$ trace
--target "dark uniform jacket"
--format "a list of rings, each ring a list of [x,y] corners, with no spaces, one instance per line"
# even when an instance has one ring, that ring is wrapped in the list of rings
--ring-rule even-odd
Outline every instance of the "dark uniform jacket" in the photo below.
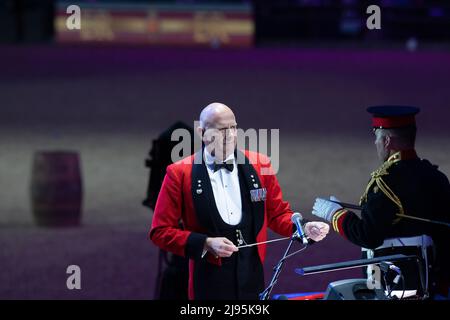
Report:
[[[450,229],[443,225],[420,221],[402,216],[407,215],[445,222],[449,223],[450,199],[450,185],[446,176],[427,160],[419,159],[414,150],[410,150],[393,154],[379,169],[374,172],[360,203],[362,207],[361,218],[353,212],[344,209],[337,212],[334,216],[332,221],[333,229],[353,243],[365,248],[374,249],[382,245],[384,240],[390,238],[419,236],[425,234],[433,238],[434,246],[433,259],[429,262],[431,275],[430,292],[440,292],[447,295],[449,282],[449,273],[450,267],[448,250]],[[414,250],[405,248],[404,252],[384,250],[379,255],[398,253],[415,254]],[[407,274],[411,284],[411,278],[417,275]]]

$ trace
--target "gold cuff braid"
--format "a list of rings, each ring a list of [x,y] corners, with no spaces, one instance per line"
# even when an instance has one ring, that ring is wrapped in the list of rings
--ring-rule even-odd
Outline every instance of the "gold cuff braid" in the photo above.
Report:
[[[340,209],[333,215],[332,220],[332,226],[334,230],[335,231],[339,233],[339,228],[337,222],[342,216],[348,212],[346,209]]]

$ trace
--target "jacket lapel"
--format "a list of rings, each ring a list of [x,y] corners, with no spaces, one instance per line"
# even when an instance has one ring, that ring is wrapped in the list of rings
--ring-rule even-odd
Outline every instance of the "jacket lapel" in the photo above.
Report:
[[[261,182],[257,173],[254,166],[250,162],[248,158],[239,150],[236,150],[236,160],[245,159],[244,163],[238,164],[238,169],[242,172],[242,176],[244,180],[244,184],[248,190],[245,190],[246,193],[247,191],[248,199],[252,199],[249,193],[253,190],[259,189],[264,187]],[[255,237],[260,231],[263,225],[264,221],[265,205],[265,201],[250,201],[250,205],[252,212],[253,216]]]
[[[213,217],[213,213],[217,210],[210,180],[206,166],[203,160],[203,153],[201,149],[194,155],[194,163],[192,167],[192,176],[191,181],[193,202],[196,215],[199,223],[208,233],[208,235],[214,236],[218,236],[218,228]]]

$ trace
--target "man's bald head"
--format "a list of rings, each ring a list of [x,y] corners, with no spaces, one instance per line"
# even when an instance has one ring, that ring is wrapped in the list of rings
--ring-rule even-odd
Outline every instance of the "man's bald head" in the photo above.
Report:
[[[203,109],[200,115],[200,124],[197,130],[198,134],[202,137],[203,142],[210,153],[220,160],[226,159],[229,155],[233,153],[237,143],[236,129],[237,125],[233,111],[227,106],[221,103],[216,102],[210,104]]]
[[[227,122],[231,122],[231,125],[235,125],[236,123],[235,117],[233,111],[229,107],[222,103],[215,102],[208,105],[201,111],[200,116],[200,126],[202,129],[213,128],[223,128],[219,125],[226,125],[223,127],[228,127],[230,124]]]

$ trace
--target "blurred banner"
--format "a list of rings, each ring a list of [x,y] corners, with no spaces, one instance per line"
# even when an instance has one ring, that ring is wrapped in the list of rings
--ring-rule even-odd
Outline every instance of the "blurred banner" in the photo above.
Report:
[[[249,4],[182,5],[172,4],[151,5],[138,3],[81,3],[81,30],[69,30],[66,25],[66,20],[71,15],[66,12],[70,2],[58,2],[55,19],[55,38],[58,43],[78,43],[83,42],[133,44],[147,44],[161,46],[197,46],[220,47],[249,47],[253,45],[254,27],[252,9]]]
[[[341,45],[346,40],[358,41],[362,43],[368,39],[373,45],[374,39],[387,42],[394,41],[403,41],[412,37],[416,37],[423,41],[441,42],[450,40],[450,1],[438,0],[338,0],[333,1],[327,0],[284,0],[282,1],[254,1],[254,9],[256,36],[255,35],[257,45],[266,42],[280,44],[293,41],[302,42],[319,40],[320,41],[339,41]],[[378,5],[381,10],[381,29],[376,31],[370,30],[366,27],[366,22],[369,16],[366,9],[372,5]]]

